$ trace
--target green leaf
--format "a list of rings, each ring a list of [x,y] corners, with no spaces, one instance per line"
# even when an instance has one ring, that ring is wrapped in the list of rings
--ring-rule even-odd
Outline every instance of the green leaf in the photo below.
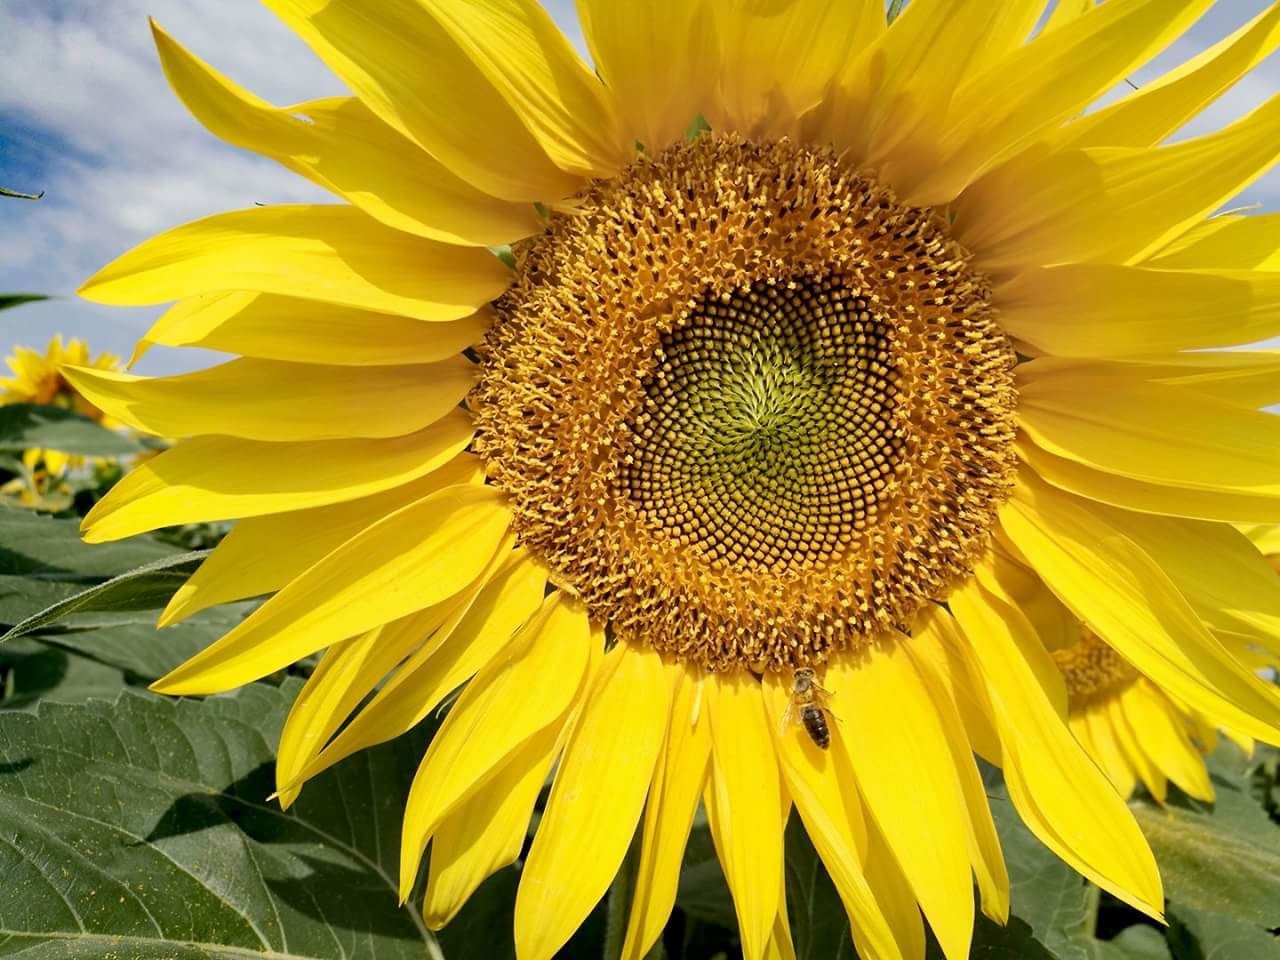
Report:
[[[40,637],[41,642],[88,656],[123,671],[135,679],[150,681],[164,675],[199,652],[234,627],[257,605],[254,601],[218,607],[203,611],[176,625],[159,630],[155,627],[155,614],[119,616],[115,622],[89,629],[77,629]]]
[[[50,647],[36,640],[19,640],[0,648],[0,709],[16,709],[28,707],[39,700],[48,699],[66,702],[79,702],[89,698],[114,699],[126,685],[126,678],[121,670],[87,657]]]
[[[83,588],[79,584],[28,577],[0,575],[0,625],[11,626],[54,604],[73,596]],[[4,549],[0,544],[0,552]]]
[[[1165,809],[1144,801],[1131,805],[1160,865],[1167,897],[1179,909],[1219,914],[1259,930],[1280,926],[1280,830],[1249,794],[1246,779],[1219,772],[1215,777],[1216,803],[1210,808],[1189,799],[1172,797]],[[1234,746],[1226,745],[1219,752],[1229,759],[1215,758],[1217,771],[1224,771],[1231,755],[1242,757]]]
[[[1155,927],[1139,922],[1127,928],[1110,941],[1100,944],[1101,949],[1099,953],[1101,960],[1171,960],[1170,948],[1163,933]]]
[[[154,561],[184,553],[180,548],[143,536],[108,544],[88,545],[81,541],[78,520],[45,517],[24,510],[0,507],[0,575],[17,576],[34,576],[48,580],[88,581],[107,578]]]
[[[1280,947],[1275,936],[1267,931],[1215,913],[1176,908],[1170,918],[1171,925],[1169,940],[1173,947],[1173,960],[1273,960],[1280,955]]]
[[[0,637],[0,643],[46,630],[65,621],[75,614],[129,612],[162,608],[209,552],[193,551],[159,559],[84,590],[51,605],[16,624]]]
[[[423,747],[422,735],[411,735],[356,757],[313,781],[287,814],[265,799],[273,788],[273,747],[298,683],[278,689],[258,684],[233,695],[199,701],[171,700],[129,690],[114,703],[41,704],[37,712],[0,714],[0,931],[0,955],[131,960],[224,960],[269,957],[273,960],[408,960],[443,956],[413,906],[398,908],[396,882],[400,825],[405,794]]]
[[[122,434],[107,429],[87,417],[58,406],[26,404],[0,405],[0,453],[17,453],[34,448],[56,450],[64,453],[96,457],[114,457],[135,454],[142,449],[137,443]]]
[[[693,918],[732,930],[738,929],[732,898],[715,852],[703,809],[699,808],[684,854],[677,893],[677,905]]]
[[[852,941],[849,924],[843,904],[823,864],[798,817],[792,816],[787,825],[785,837],[785,867],[788,910],[797,960],[858,960]]]
[[[467,901],[452,921],[437,934],[446,957],[459,960],[474,957],[486,960],[515,960],[513,922],[515,902],[520,873],[518,867],[512,866],[503,869],[482,883]]]
[[[50,299],[48,296],[40,294],[0,294],[0,310],[9,309],[27,303],[43,301]]]
[[[1090,887],[1082,878],[1040,843],[1025,826],[1013,808],[1002,783],[988,778],[990,803],[1010,877],[1011,913],[1028,925],[1032,934],[1044,947],[1048,954],[1062,960],[1090,960],[1093,956],[1093,917],[1090,901]]]

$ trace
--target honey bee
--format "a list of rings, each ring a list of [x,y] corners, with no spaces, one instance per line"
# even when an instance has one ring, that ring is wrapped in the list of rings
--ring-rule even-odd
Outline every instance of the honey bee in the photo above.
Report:
[[[790,700],[782,718],[783,727],[794,721],[800,722],[813,743],[821,749],[828,749],[830,742],[830,731],[826,716],[831,712],[825,702],[830,693],[817,682],[814,671],[809,668],[798,668],[794,673]]]

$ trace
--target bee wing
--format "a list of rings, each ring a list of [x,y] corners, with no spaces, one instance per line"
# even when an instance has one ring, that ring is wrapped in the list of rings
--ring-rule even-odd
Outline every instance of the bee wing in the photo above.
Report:
[[[780,719],[778,731],[780,735],[785,735],[789,726],[796,718],[794,701],[789,701]]]

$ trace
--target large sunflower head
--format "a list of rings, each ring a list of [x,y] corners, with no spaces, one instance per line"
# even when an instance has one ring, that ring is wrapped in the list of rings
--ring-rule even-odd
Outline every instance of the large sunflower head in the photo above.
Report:
[[[1061,649],[1087,637],[1114,667],[1218,728],[1280,740],[1280,697],[1252,674],[1246,651],[1271,643],[1280,620],[1280,584],[1232,522],[1280,521],[1280,427],[1266,415],[1280,359],[1262,352],[1207,353],[1280,333],[1280,224],[1266,216],[1209,216],[1275,160],[1280,100],[1203,138],[1160,144],[1280,44],[1279,4],[1193,62],[1097,111],[1085,107],[1176,40],[1212,0],[913,1],[889,28],[881,0],[579,0],[594,70],[587,68],[534,0],[266,0],[355,94],[277,108],[240,88],[156,29],[162,61],[175,91],[210,130],[328,187],[344,204],[253,208],[179,227],[104,267],[83,292],[108,304],[175,302],[142,345],[200,346],[241,356],[205,371],[157,380],[79,370],[71,378],[98,406],[137,428],[186,439],[125,477],[85,520],[88,539],[108,540],[169,524],[237,518],[237,526],[171,602],[164,624],[225,600],[272,594],[253,616],[156,686],[187,695],[227,690],[323,650],[283,734],[277,771],[284,803],[318,770],[419,723],[465,683],[426,754],[406,811],[401,877],[407,897],[429,844],[426,919],[443,925],[484,877],[520,856],[543,781],[556,771],[523,871],[514,924],[523,960],[550,959],[602,896],[638,828],[641,849],[624,956],[643,956],[671,911],[682,848],[701,801],[732,893],[747,958],[787,949],[781,830],[794,805],[843,898],[862,957],[923,957],[922,912],[950,960],[967,956],[976,908],[1004,920],[1009,885],[973,752],[1002,767],[1014,805],[1044,843],[1105,889],[1157,917],[1163,901],[1154,861],[1119,793],[1072,734]]]

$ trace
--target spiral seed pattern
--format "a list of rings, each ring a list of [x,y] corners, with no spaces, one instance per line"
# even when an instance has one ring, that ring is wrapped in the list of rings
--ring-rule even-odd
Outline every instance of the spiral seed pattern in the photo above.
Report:
[[[906,431],[891,421],[897,375],[889,351],[889,324],[872,314],[872,302],[847,288],[839,278],[802,278],[700,302],[685,325],[664,335],[655,370],[643,381],[647,400],[632,426],[636,441],[632,460],[622,471],[623,483],[641,518],[666,532],[679,544],[704,551],[710,560],[776,566],[829,561],[877,516],[879,499],[892,477]]]
[[[852,649],[909,626],[924,602],[947,595],[985,549],[1014,475],[1015,354],[997,322],[988,289],[937,213],[901,206],[889,189],[846,168],[832,150],[707,135],[639,159],[613,180],[595,182],[550,220],[544,233],[515,247],[516,281],[494,305],[496,319],[480,349],[481,377],[468,399],[489,480],[507,493],[517,537],[612,635],[712,669],[784,669],[817,665],[833,650]]]

